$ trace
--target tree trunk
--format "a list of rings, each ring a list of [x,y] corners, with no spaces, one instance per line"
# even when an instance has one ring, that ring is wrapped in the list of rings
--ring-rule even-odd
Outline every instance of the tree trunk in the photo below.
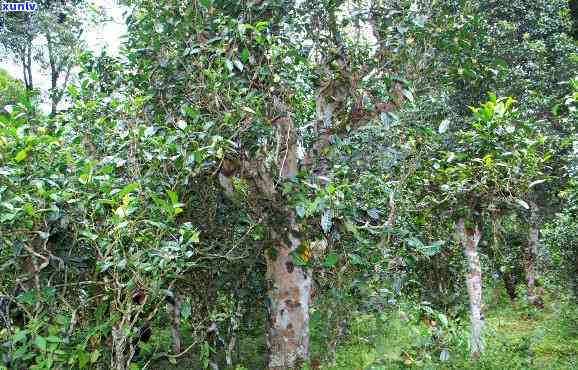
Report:
[[[539,247],[539,221],[538,206],[533,202],[529,202],[530,206],[529,234],[528,239],[526,272],[527,292],[527,296],[530,303],[539,308],[543,308],[544,306],[542,300],[536,292],[536,267],[535,265]]]
[[[275,244],[266,256],[270,325],[268,340],[269,344],[269,369],[293,369],[309,360],[309,315],[308,311],[310,302],[311,276],[307,270],[293,264],[291,253],[299,248],[301,241],[294,211],[279,204],[283,201],[282,195],[278,193],[274,179],[276,174],[271,172],[265,165],[265,161],[261,158],[242,160],[243,174],[253,185],[254,193],[259,194],[259,200],[253,204],[275,204],[275,212],[286,220],[285,227],[282,231],[277,227],[270,227],[271,238]],[[278,177],[281,180],[295,178],[298,168],[298,156],[297,131],[290,116],[280,102],[273,101],[277,111],[286,114],[272,121],[272,125],[275,129],[278,145],[277,153]],[[235,174],[235,169],[229,170],[223,161],[218,180],[230,199],[235,200],[232,178]],[[270,217],[270,214],[257,206],[253,211],[261,217]]]
[[[572,35],[576,41],[577,39],[578,41],[578,0],[569,0],[569,5],[571,16],[573,23]]]
[[[47,45],[49,61],[51,78],[50,99],[51,97],[51,111],[50,116],[54,117],[56,114],[58,102],[56,99],[58,78],[59,78],[59,71],[56,67],[55,57],[53,52],[52,43],[52,39],[49,32],[45,36],[47,41]]]
[[[512,301],[516,299],[517,298],[516,285],[516,277],[514,273],[508,271],[508,272],[503,273],[502,278],[508,295]]]
[[[129,337],[126,335],[127,329],[125,326],[126,318],[122,318],[124,319],[112,327],[112,351],[111,364],[110,368],[114,370],[127,370],[131,360],[134,355],[135,351],[134,347],[131,345]]]
[[[22,54],[21,59],[22,71],[25,87],[27,91],[33,90],[32,89],[28,80],[28,76],[26,66],[26,59],[25,54]]]
[[[31,58],[32,48],[31,44],[29,44],[24,46],[21,50],[20,58],[22,69],[23,76],[25,87],[27,91],[32,91],[34,87],[33,86],[32,74],[31,67]]]
[[[297,369],[303,363],[307,362],[309,358],[309,311],[309,307],[311,284],[311,275],[306,269],[294,265],[290,254],[300,246],[293,213],[290,218],[291,230],[288,235],[289,246],[282,238],[277,236],[277,245],[272,255],[267,257],[267,276],[269,285],[270,315],[269,346],[270,350],[269,369]]]
[[[578,244],[575,240],[574,245],[575,250],[574,253],[574,266],[575,270],[574,281],[574,294],[575,302],[578,303]]]
[[[473,229],[466,228],[465,221],[462,217],[458,222],[457,227],[464,249],[464,253],[466,257],[468,266],[468,272],[466,280],[470,306],[470,356],[477,359],[484,350],[484,344],[482,339],[482,335],[484,324],[482,313],[482,280],[481,267],[477,247],[481,238],[481,234],[478,223],[475,224]]]
[[[539,234],[539,229],[533,226],[530,226],[528,243],[527,254],[526,273],[527,293],[528,301],[535,306],[541,308],[542,305],[541,300],[536,293],[536,286],[535,281],[536,277],[535,266],[535,261],[537,253],[537,249]]]
[[[52,98],[51,101],[51,108],[50,117],[54,117],[55,116],[57,112],[58,102],[57,103],[56,99]]]
[[[26,87],[28,91],[32,91],[34,88],[32,76],[32,43],[30,40],[28,45],[27,52],[27,59],[25,69],[28,76],[28,84]]]
[[[171,349],[173,354],[179,354],[181,351],[180,326],[181,304],[181,298],[176,294],[172,297],[174,301],[169,304],[171,320]]]

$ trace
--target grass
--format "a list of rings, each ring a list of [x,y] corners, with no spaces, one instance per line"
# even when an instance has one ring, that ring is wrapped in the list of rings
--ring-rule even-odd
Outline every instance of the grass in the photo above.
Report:
[[[421,307],[410,303],[381,315],[358,315],[348,318],[350,328],[346,337],[337,345],[334,362],[329,365],[326,360],[327,348],[320,338],[325,323],[323,318],[317,317],[312,321],[311,344],[312,369],[335,370],[451,369],[478,369],[497,370],[534,369],[563,370],[578,369],[578,308],[562,296],[547,296],[545,310],[538,310],[526,304],[523,298],[512,303],[501,290],[488,290],[486,299],[485,330],[486,353],[477,361],[470,361],[468,354],[468,319],[462,318],[460,323],[450,320],[447,326],[441,325],[434,312],[435,326],[423,319]],[[265,332],[242,340],[236,369],[261,369],[265,367],[266,353]],[[149,369],[200,369],[198,351],[193,350],[174,365],[165,360],[157,361]],[[449,357],[446,361],[440,361],[440,355],[445,348]],[[161,341],[168,342],[168,337]]]
[[[384,317],[385,323],[383,329],[376,329],[380,326],[375,317],[369,316],[362,316],[355,319],[352,325],[353,329],[347,340],[338,347],[334,364],[324,365],[320,369],[347,370],[363,369],[370,370],[382,370],[415,368],[428,369],[561,369],[578,369],[578,308],[560,297],[551,297],[547,300],[545,310],[538,310],[529,306],[521,299],[515,303],[504,299],[500,292],[492,292],[493,296],[488,298],[494,304],[489,305],[485,318],[486,326],[485,332],[486,352],[478,361],[471,361],[468,356],[467,324],[455,325],[450,322],[449,326],[439,329],[421,320],[416,316],[405,321],[401,320],[399,312],[391,312]],[[443,348],[447,348],[449,359],[441,362],[440,355]],[[313,345],[314,356],[319,356],[323,350]]]

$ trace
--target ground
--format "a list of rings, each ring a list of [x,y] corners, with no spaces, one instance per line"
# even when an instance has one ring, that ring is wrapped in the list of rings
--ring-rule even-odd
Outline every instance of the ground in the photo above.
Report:
[[[561,369],[578,369],[578,308],[559,296],[547,298],[545,310],[539,310],[527,305],[523,299],[513,302],[503,299],[493,299],[494,303],[487,308],[485,319],[486,325],[485,337],[486,345],[486,353],[475,362],[468,359],[467,324],[455,325],[450,321],[448,326],[443,325],[434,313],[432,321],[417,317],[413,318],[404,312],[392,313],[385,316],[381,334],[375,332],[380,326],[372,316],[358,317],[350,334],[349,340],[338,348],[335,364],[321,366],[322,369],[345,370],[355,369],[382,370],[414,368],[427,369]]]
[[[400,304],[394,308],[385,309],[381,314],[361,314],[349,320],[352,324],[343,341],[337,346],[335,361],[328,364],[326,347],[321,344],[317,334],[323,322],[312,322],[312,366],[308,369],[339,370],[449,369],[480,369],[495,370],[534,369],[563,370],[578,369],[578,306],[565,295],[551,293],[545,297],[545,309],[540,310],[528,305],[523,298],[511,302],[502,288],[486,291],[485,330],[486,353],[476,361],[470,361],[468,354],[468,325],[465,314],[446,321],[446,316],[426,305]],[[255,336],[256,339],[245,338],[239,354],[240,360],[235,369],[262,369],[265,365],[266,344],[263,333]],[[171,365],[165,360],[155,363],[150,369],[202,369],[197,356],[192,353],[179,360],[178,365]]]

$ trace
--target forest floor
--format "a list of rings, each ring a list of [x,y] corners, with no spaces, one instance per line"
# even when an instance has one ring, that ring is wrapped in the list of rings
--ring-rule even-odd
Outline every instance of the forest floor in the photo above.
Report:
[[[567,296],[550,294],[545,299],[545,308],[540,310],[528,305],[523,298],[511,302],[501,289],[487,291],[485,318],[485,335],[486,351],[480,359],[474,362],[468,357],[468,323],[463,314],[461,319],[446,320],[438,312],[429,310],[429,319],[424,319],[424,306],[409,302],[399,308],[382,313],[380,318],[373,314],[359,315],[348,319],[350,327],[344,338],[336,348],[334,361],[327,361],[327,346],[322,344],[319,335],[325,323],[321,319],[313,320],[311,334],[312,367],[304,370],[320,369],[327,370],[462,369],[512,370],[517,369],[563,370],[578,369],[578,306],[569,302]],[[257,370],[265,367],[266,345],[263,334],[243,339],[235,370]],[[149,369],[177,370],[205,368],[193,350],[189,355],[179,359],[177,364],[170,364],[166,360],[154,363]]]
[[[349,370],[383,370],[417,368],[422,369],[494,369],[498,370],[525,369],[578,369],[578,307],[570,303],[562,297],[557,297],[547,297],[545,310],[541,310],[528,306],[522,299],[512,302],[503,298],[492,297],[496,303],[488,304],[485,316],[485,333],[486,353],[477,361],[473,362],[468,358],[467,323],[442,325],[438,322],[432,325],[432,321],[420,319],[416,314],[415,320],[405,313],[389,314],[380,325],[373,316],[357,317],[349,334],[349,340],[337,348],[334,365],[323,365],[320,369]],[[314,357],[317,350],[313,347]]]

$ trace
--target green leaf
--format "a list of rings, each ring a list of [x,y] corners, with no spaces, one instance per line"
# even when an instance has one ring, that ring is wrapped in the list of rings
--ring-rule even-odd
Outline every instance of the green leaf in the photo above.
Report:
[[[16,162],[20,162],[26,158],[27,158],[28,154],[28,150],[27,149],[23,149],[19,151],[14,158]]]
[[[433,256],[439,253],[443,244],[443,241],[439,241],[427,246],[423,246],[420,251],[425,255],[429,257]]]
[[[323,214],[321,218],[320,225],[322,229],[325,233],[329,232],[332,226],[332,213],[330,210],[326,210]]]
[[[11,357],[13,358],[11,359],[19,359],[23,357],[29,353],[29,349],[27,344],[22,346],[12,353]]]
[[[95,349],[91,354],[90,358],[90,362],[93,364],[97,362],[100,356],[100,351],[97,349]]]
[[[445,133],[449,129],[450,123],[449,119],[444,119],[440,124],[438,128],[438,133],[442,134]]]
[[[248,107],[244,106],[242,107],[241,108],[241,109],[247,112],[253,114],[257,114],[255,113],[257,112],[252,109]]]
[[[528,210],[530,209],[529,204],[524,201],[520,199],[516,199],[515,202],[524,208]]]
[[[88,229],[84,229],[80,231],[80,235],[92,241],[94,241],[98,239],[98,235],[94,233],[92,233],[92,231]]]
[[[42,351],[46,351],[47,342],[45,338],[39,335],[37,335],[34,342],[35,346]]]
[[[363,265],[364,263],[362,259],[359,255],[352,253],[348,255],[350,263],[354,265]]]
[[[199,243],[200,241],[200,233],[198,231],[194,231],[191,236],[189,240],[189,242],[194,243]]]
[[[533,181],[533,182],[529,184],[529,188],[531,188],[537,185],[546,182],[544,181],[548,181],[545,179],[541,179],[543,180],[539,180]]]
[[[379,218],[379,211],[377,209],[373,208],[372,208],[368,210],[367,209],[367,214],[374,220],[378,220]]]
[[[247,48],[244,48],[240,55],[240,60],[241,58],[242,62],[246,64],[248,62],[250,55],[250,54]]]
[[[13,343],[22,342],[22,344],[25,340],[28,333],[28,331],[27,330],[23,330],[17,329],[17,331],[11,338]]]
[[[203,5],[203,7],[208,8],[211,6],[213,1],[211,0],[200,0],[201,5]]]
[[[147,138],[152,137],[158,131],[158,127],[157,127],[153,125],[148,127],[147,127],[144,132],[144,137]]]
[[[91,178],[90,174],[81,174],[78,179],[80,183],[85,184],[89,183],[91,180]]]
[[[306,266],[307,264],[307,262],[303,260],[303,259],[300,254],[296,251],[294,251],[290,253],[291,259],[294,265],[299,266]]]
[[[445,327],[449,326],[448,325],[448,320],[446,315],[440,312],[438,312],[437,315],[438,321]]]
[[[424,245],[420,240],[414,237],[407,239],[406,241],[409,246],[414,248],[417,249],[423,249]]]
[[[242,62],[240,60],[236,59],[233,62],[235,66],[238,70],[242,72],[244,68],[244,66]]]
[[[140,186],[139,183],[134,182],[132,183],[127,185],[118,193],[118,197],[121,198],[125,196],[125,195],[134,191],[135,190],[139,189]]]
[[[414,102],[414,98],[412,93],[411,92],[411,91],[403,89],[402,92],[402,93],[409,101],[413,103]]]
[[[75,85],[74,84],[70,84],[67,88],[69,94],[73,97],[79,96],[78,95],[78,91]]]
[[[326,256],[322,266],[330,268],[335,266],[338,262],[340,258],[340,257],[337,253],[332,251]]]
[[[32,217],[35,217],[37,214],[35,210],[34,209],[33,205],[30,203],[28,203],[24,205],[23,208],[28,215]]]
[[[264,29],[268,28],[268,22],[264,21],[261,21],[257,23],[256,22],[255,27],[259,32],[264,30]]]
[[[152,193],[151,192],[151,197],[155,203],[159,208],[165,208],[167,205],[166,201],[165,201],[157,196],[156,194]]]
[[[233,72],[234,68],[234,64],[229,59],[225,59],[225,64],[226,66],[229,71],[229,72]]]
[[[82,350],[81,350],[77,352],[78,362],[80,368],[85,368],[89,361],[89,355],[86,351]]]
[[[58,337],[54,336],[50,336],[46,338],[46,342],[47,341],[51,343],[58,343],[62,342],[62,339]]]
[[[168,189],[167,194],[168,196],[171,201],[171,204],[175,204],[178,203],[178,196],[176,192],[169,190]]]
[[[305,208],[303,204],[301,203],[296,206],[296,212],[299,217],[302,218],[305,216]]]

